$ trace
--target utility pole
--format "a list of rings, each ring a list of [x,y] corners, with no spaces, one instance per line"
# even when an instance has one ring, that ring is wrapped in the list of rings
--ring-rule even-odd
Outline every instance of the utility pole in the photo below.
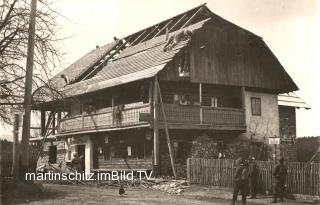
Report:
[[[29,156],[29,150],[28,150],[30,134],[31,109],[32,95],[32,85],[33,79],[32,81],[34,58],[35,33],[36,10],[37,0],[31,0],[31,7],[29,23],[28,34],[29,32],[28,41],[27,60],[26,65],[25,92],[24,99],[24,110],[25,110],[23,118],[22,142],[22,147],[21,166],[21,176],[24,180],[24,173],[28,172]]]

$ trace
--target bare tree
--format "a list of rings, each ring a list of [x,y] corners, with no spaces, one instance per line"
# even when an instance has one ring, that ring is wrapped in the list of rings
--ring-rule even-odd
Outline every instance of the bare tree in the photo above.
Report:
[[[30,3],[28,0],[0,0],[0,121],[3,122],[10,123],[11,116],[10,109],[13,105],[18,105],[23,102],[24,89],[25,65],[27,52]],[[57,46],[60,40],[57,36],[58,29],[56,21],[57,17],[61,15],[52,9],[49,0],[40,0],[38,3],[38,7],[36,15],[35,48],[34,64],[33,89],[35,90],[41,86],[47,85],[49,87],[46,83],[52,76],[53,72],[60,63],[61,54]]]

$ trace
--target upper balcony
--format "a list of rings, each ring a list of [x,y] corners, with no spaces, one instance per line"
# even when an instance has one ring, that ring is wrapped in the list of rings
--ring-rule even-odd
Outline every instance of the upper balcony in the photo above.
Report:
[[[169,128],[174,129],[202,129],[225,130],[245,130],[246,128],[243,109],[233,108],[215,107],[205,106],[189,105],[185,105],[165,104],[164,107]],[[164,126],[163,125],[163,116],[160,111],[159,116],[160,125]]]
[[[86,114],[74,116],[66,118],[60,120],[58,132],[63,133],[94,130],[113,128],[126,127],[140,125],[148,125],[148,122],[139,122],[139,117],[140,113],[150,113],[150,107],[149,103],[145,104],[141,103],[137,103],[127,104],[123,106],[117,106],[113,108],[112,107],[101,109],[91,114]]]
[[[109,129],[119,129],[132,126],[153,126],[151,113],[151,107],[149,103],[145,104],[141,103],[135,103],[122,106],[118,106],[113,109],[111,108],[105,108],[94,113],[74,116],[60,120],[58,133],[69,133],[94,130]],[[201,129],[224,130],[245,130],[244,109],[228,108],[223,108],[219,107],[215,108],[206,106],[188,105],[184,105],[164,104],[165,111],[169,128],[172,129]],[[163,120],[163,116],[161,110],[158,111],[160,129],[164,127]],[[141,117],[140,113],[148,113],[151,119],[144,121]]]
[[[162,98],[169,129],[176,129],[231,130],[246,131],[245,114],[242,104],[241,90],[238,87],[224,86],[203,85],[199,91],[199,84],[192,84],[183,81],[178,83],[174,82],[164,82],[160,85]],[[107,90],[97,94],[80,99],[80,103],[76,101],[70,103],[68,111],[69,117],[59,120],[58,134],[66,134],[125,129],[133,127],[153,127],[154,123],[153,107],[154,99],[152,86],[147,82],[142,82],[139,84],[132,84],[129,86],[120,87],[115,90]],[[157,107],[157,122],[160,129],[164,129],[164,119],[160,107],[160,101],[156,101]]]

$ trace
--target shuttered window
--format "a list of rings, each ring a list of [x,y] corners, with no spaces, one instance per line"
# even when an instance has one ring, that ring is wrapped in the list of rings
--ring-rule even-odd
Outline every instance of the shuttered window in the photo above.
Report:
[[[251,107],[252,115],[259,116],[261,116],[261,98],[255,97],[251,97]]]

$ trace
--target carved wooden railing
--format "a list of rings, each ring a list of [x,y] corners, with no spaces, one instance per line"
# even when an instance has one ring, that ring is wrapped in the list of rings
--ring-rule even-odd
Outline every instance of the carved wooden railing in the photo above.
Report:
[[[99,129],[117,127],[123,127],[141,124],[145,124],[149,122],[140,122],[139,117],[140,113],[150,113],[150,104],[129,104],[125,105],[123,109],[120,109],[120,114],[116,115],[114,109],[110,108],[104,108],[104,109],[91,114],[86,114],[74,116],[64,119],[60,120],[59,125],[59,133],[69,132],[74,131],[78,131]]]
[[[217,108],[205,106],[187,105],[181,105],[165,104],[164,107],[167,119],[169,126],[170,124],[177,125],[183,125],[187,127],[189,125],[197,126],[202,126],[216,128],[229,128],[233,129],[241,128],[245,128],[244,110],[236,108],[227,108],[217,107]],[[160,114],[159,120],[162,121],[162,117]]]
[[[216,129],[214,128],[227,129],[244,129],[245,127],[244,110],[235,108],[215,108],[206,106],[186,105],[181,105],[165,104],[164,106],[167,119],[169,126],[174,125],[178,128],[182,126],[187,129],[200,128],[209,128]],[[143,124],[147,124],[151,122],[143,121],[139,120],[140,113],[151,113],[150,104],[142,104],[140,105],[134,104],[125,105],[124,110],[121,110],[121,115],[120,119],[115,119],[114,109],[110,108],[105,108],[92,114],[74,116],[60,120],[59,127],[59,133],[72,132],[76,131],[91,130],[108,128],[119,127],[123,127]],[[159,111],[159,119],[160,123],[163,123],[162,116]]]

